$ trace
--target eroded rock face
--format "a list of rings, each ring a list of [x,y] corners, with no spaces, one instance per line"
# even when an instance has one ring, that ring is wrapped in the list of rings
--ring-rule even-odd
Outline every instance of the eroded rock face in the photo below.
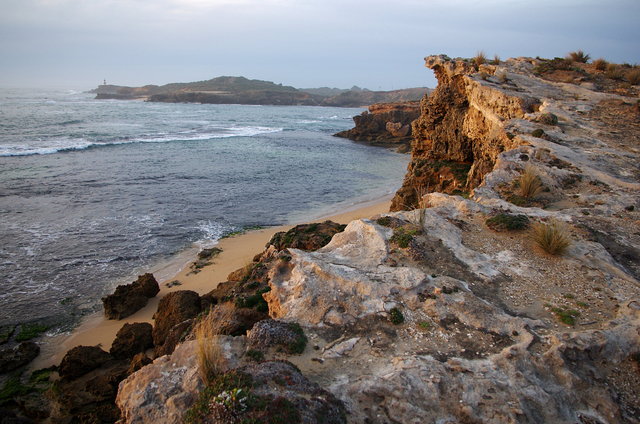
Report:
[[[197,316],[201,310],[200,296],[196,292],[188,290],[180,290],[168,294],[160,300],[157,311],[154,315],[155,322],[153,330],[153,342],[157,349],[163,346],[168,335],[173,327]]]
[[[5,373],[16,369],[27,364],[37,357],[40,351],[39,346],[33,342],[23,342],[14,347],[0,351],[0,373]]]
[[[326,245],[334,235],[344,230],[345,226],[331,221],[326,221],[322,223],[304,224],[298,225],[291,229],[285,232],[279,232],[275,234],[268,243],[267,248],[271,245],[278,251],[288,248],[294,248],[309,251],[314,251]]]
[[[112,359],[111,355],[100,348],[96,346],[77,346],[68,351],[63,358],[59,366],[58,371],[61,377],[71,380],[79,377],[101,366]]]
[[[104,307],[105,316],[109,319],[122,319],[134,313],[146,305],[149,298],[155,297],[159,291],[159,285],[152,274],[148,273],[138,277],[136,281],[130,284],[118,286],[113,294],[107,296],[102,299]]]
[[[135,323],[131,324],[124,324],[122,328],[117,332],[116,338],[113,342],[109,353],[114,357],[120,359],[132,358],[135,355],[153,346],[152,329],[152,325],[148,323]]]
[[[368,110],[357,116],[353,117],[355,128],[337,133],[336,136],[350,139],[356,141],[360,141],[367,142],[374,145],[397,147],[403,146],[407,151],[412,138],[411,123],[420,116],[419,102],[415,101],[409,102],[381,103],[370,105]]]

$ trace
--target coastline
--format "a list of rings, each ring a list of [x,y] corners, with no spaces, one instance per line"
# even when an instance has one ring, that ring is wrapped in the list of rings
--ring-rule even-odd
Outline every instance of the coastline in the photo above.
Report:
[[[28,367],[33,370],[59,364],[68,350],[78,345],[97,346],[108,351],[118,331],[125,323],[144,322],[153,323],[153,317],[160,299],[170,292],[181,290],[192,290],[202,295],[212,290],[221,282],[226,281],[228,274],[249,263],[255,255],[261,252],[266,244],[276,232],[285,231],[299,224],[317,221],[331,220],[345,225],[351,221],[388,212],[392,195],[388,194],[377,199],[346,207],[341,206],[330,213],[318,217],[311,211],[311,219],[286,225],[254,230],[235,236],[219,240],[215,246],[223,251],[213,259],[211,264],[204,267],[197,273],[192,273],[189,264],[195,260],[194,254],[187,255],[190,259],[181,267],[176,267],[175,262],[158,266],[154,271],[159,283],[160,291],[146,306],[127,318],[120,320],[109,320],[105,318],[102,310],[84,318],[79,326],[69,333],[48,338],[41,346],[41,353]],[[167,288],[167,283],[177,279],[181,284]]]

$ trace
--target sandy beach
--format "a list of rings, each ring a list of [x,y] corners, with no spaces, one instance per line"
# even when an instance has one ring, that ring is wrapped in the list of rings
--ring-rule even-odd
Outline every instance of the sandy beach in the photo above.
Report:
[[[144,322],[153,323],[153,317],[160,299],[170,292],[180,290],[192,290],[202,295],[214,289],[218,283],[226,281],[228,274],[248,264],[254,256],[262,251],[267,243],[276,232],[287,230],[300,222],[292,225],[272,227],[253,231],[220,240],[216,246],[223,251],[213,259],[212,264],[204,267],[197,273],[192,273],[189,264],[195,260],[193,257],[178,273],[166,278],[158,279],[161,291],[145,307],[123,320],[106,320],[102,312],[88,316],[72,333],[54,337],[46,341],[41,354],[31,365],[32,370],[58,364],[69,349],[79,345],[98,346],[108,351],[118,331],[125,323]],[[323,221],[328,219],[339,223],[346,224],[355,219],[366,218],[389,211],[391,195],[347,209],[339,213],[321,217],[307,222]],[[181,284],[167,288],[167,282],[178,280]]]

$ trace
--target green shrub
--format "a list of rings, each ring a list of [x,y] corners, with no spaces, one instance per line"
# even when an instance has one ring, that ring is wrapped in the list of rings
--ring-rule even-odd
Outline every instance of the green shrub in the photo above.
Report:
[[[382,226],[389,227],[391,224],[391,217],[387,216],[385,216],[378,218],[376,221],[377,224]]]
[[[289,323],[290,329],[299,336],[296,341],[289,344],[288,348],[288,352],[292,354],[302,354],[306,347],[308,340],[301,326],[297,323]]]
[[[514,215],[502,213],[490,218],[485,221],[486,225],[493,230],[499,231],[504,230],[514,231],[517,230],[523,230],[529,227],[529,218],[525,215]]]
[[[394,233],[390,239],[390,242],[396,243],[399,247],[403,248],[407,248],[415,235],[419,233],[419,230],[415,229],[408,229],[404,227],[399,227],[394,229]]]
[[[389,320],[395,325],[399,325],[403,323],[404,321],[404,317],[402,313],[399,309],[394,307],[389,312]]]
[[[577,317],[580,316],[580,312],[572,309],[560,308],[555,307],[551,309],[551,310],[562,323],[573,326]]]
[[[264,354],[260,351],[252,349],[246,351],[245,355],[253,360],[257,362],[260,362],[264,360]]]

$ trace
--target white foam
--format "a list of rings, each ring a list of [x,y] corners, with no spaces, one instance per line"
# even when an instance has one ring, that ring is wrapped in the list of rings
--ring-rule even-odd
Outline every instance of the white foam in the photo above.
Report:
[[[74,139],[70,139],[66,138],[42,141],[40,146],[13,144],[5,144],[0,146],[0,156],[16,156],[39,155],[51,154],[60,152],[81,150],[96,147],[138,143],[162,143],[180,141],[197,141],[235,137],[250,137],[262,134],[273,133],[283,131],[283,128],[261,127],[257,126],[255,127],[221,127],[212,132],[197,133],[191,132],[143,136],[127,140],[122,140],[102,142],[93,142],[82,138]]]

